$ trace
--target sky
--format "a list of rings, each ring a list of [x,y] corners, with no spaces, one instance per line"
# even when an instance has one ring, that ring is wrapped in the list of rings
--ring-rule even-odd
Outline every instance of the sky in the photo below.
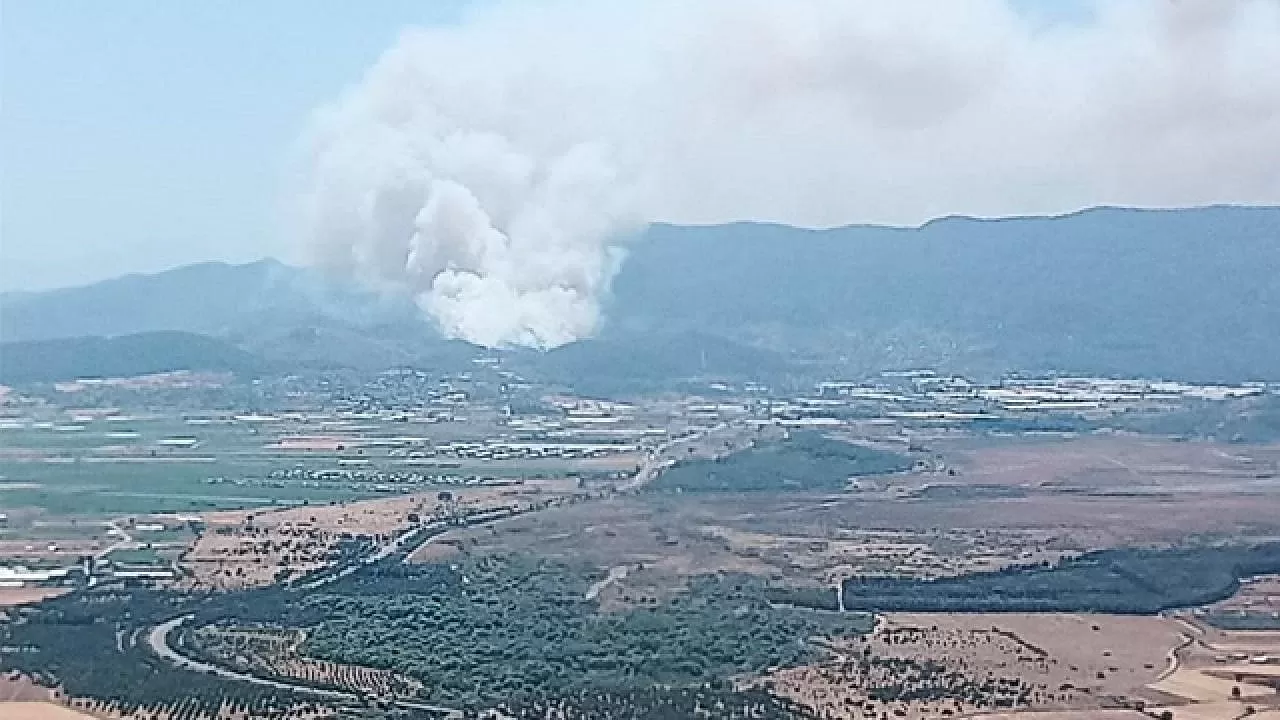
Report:
[[[594,299],[616,271],[607,233],[652,220],[691,222],[761,219],[816,226],[856,222],[917,223],[941,214],[1059,213],[1098,203],[1149,205],[1280,202],[1280,98],[1280,0],[966,0],[962,3],[745,0],[511,0],[475,7],[464,0],[274,0],[256,3],[0,0],[0,291],[45,289],[205,260],[247,261],[266,256],[341,265],[373,282],[418,286],[426,310],[462,336],[538,345],[555,344],[594,325]],[[559,265],[542,252],[547,243],[563,246]],[[492,324],[522,307],[514,327]],[[557,177],[553,187],[524,180]]]
[[[130,272],[151,272],[186,263],[213,259],[244,261],[291,254],[289,239],[281,227],[281,194],[292,153],[312,111],[358,79],[407,25],[448,22],[457,16],[458,4],[446,0],[416,1],[276,0],[246,3],[71,0],[0,0],[0,290],[39,289],[78,284]]]

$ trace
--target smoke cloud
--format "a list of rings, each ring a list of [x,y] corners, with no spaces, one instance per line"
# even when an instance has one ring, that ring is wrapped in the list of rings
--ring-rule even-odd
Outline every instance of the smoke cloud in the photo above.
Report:
[[[1280,202],[1280,0],[1081,0],[1072,19],[1046,18],[1007,0],[856,2],[848,0],[624,0],[606,3],[554,1],[485,4],[456,25],[407,30],[357,85],[319,113],[306,137],[300,200],[303,236],[316,261],[382,287],[410,292],[444,333],[486,346],[554,347],[591,335],[601,322],[600,302],[623,259],[625,239],[648,222],[708,223],[758,219],[812,227],[861,222],[912,224],[951,213],[992,216],[1062,212],[1098,204],[1158,206]]]

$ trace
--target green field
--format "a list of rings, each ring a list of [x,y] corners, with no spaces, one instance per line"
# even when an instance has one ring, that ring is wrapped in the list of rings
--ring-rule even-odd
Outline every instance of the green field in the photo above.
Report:
[[[273,472],[297,468],[314,470],[337,469],[336,455],[319,453],[293,456],[263,448],[276,434],[246,424],[190,424],[179,418],[141,418],[124,421],[95,420],[72,432],[33,424],[0,430],[0,447],[8,452],[0,461],[0,508],[36,507],[54,514],[95,515],[196,511],[282,504],[319,503],[367,498],[378,494],[368,483],[342,479],[328,482],[272,477]],[[190,448],[166,446],[164,439],[194,437],[198,443]]]
[[[97,517],[162,512],[189,512],[277,505],[317,504],[350,501],[419,489],[441,475],[454,484],[472,477],[507,478],[562,475],[581,469],[581,460],[547,458],[494,461],[475,459],[408,459],[380,446],[334,450],[282,450],[270,446],[283,436],[347,434],[364,440],[429,434],[436,442],[446,442],[457,433],[401,423],[363,421],[356,427],[278,419],[267,422],[232,422],[192,423],[180,417],[144,417],[84,420],[63,412],[10,421],[0,428],[0,509],[37,508],[53,514]],[[617,469],[630,469],[632,460],[620,460]]]

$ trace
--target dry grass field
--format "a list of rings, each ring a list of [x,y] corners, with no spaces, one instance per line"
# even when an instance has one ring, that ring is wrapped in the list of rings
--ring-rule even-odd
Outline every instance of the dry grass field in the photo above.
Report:
[[[94,720],[94,716],[85,714],[60,705],[48,702],[15,701],[17,702],[0,702],[0,718],[7,720]]]
[[[0,702],[54,702],[55,696],[51,690],[34,684],[26,677],[16,673],[0,675]]]
[[[1241,445],[1204,442],[1176,442],[1159,438],[1128,435],[1083,436],[1069,440],[1035,441],[1023,440],[997,444],[969,439],[936,443],[936,447],[963,478],[972,483],[1042,487],[1069,487],[1099,490],[1171,490],[1207,494],[1256,491],[1280,486],[1280,445]]]
[[[1018,712],[983,712],[983,714],[971,716],[973,720],[1151,720],[1151,715],[1135,710],[1027,710]]]
[[[436,515],[520,504],[525,506],[572,493],[577,483],[566,479],[532,480],[519,485],[456,487],[366,501],[271,510],[214,512],[201,516],[207,527],[180,561],[189,574],[182,585],[189,588],[229,589],[262,586],[276,581],[277,574],[286,569],[295,577],[324,566],[344,537],[369,536],[382,544],[410,527],[412,514],[425,521]],[[441,499],[441,492],[448,493],[448,499]]]
[[[1280,712],[1265,709],[1261,710],[1246,702],[1224,701],[1183,705],[1151,707],[1150,711],[1157,717],[1167,711],[1174,720],[1241,720],[1246,717],[1250,720],[1275,720],[1280,717]],[[1252,714],[1247,714],[1250,706],[1255,710]]]
[[[0,589],[0,608],[11,607],[34,604],[46,599],[57,597],[66,593],[70,590],[66,588],[18,587],[5,587]]]
[[[1218,464],[1240,463],[1218,446],[1107,438],[956,451],[967,464],[961,474],[948,480],[960,489],[937,495],[897,495],[893,483],[919,483],[919,476],[893,476],[844,493],[641,494],[566,506],[481,527],[450,532],[424,548],[415,560],[439,560],[457,553],[525,551],[531,548],[549,556],[594,564],[603,573],[614,566],[630,566],[629,575],[600,595],[605,606],[625,604],[627,596],[663,594],[683,585],[689,575],[716,571],[747,572],[790,585],[829,586],[851,575],[891,575],[925,578],[993,570],[1017,564],[1031,564],[1091,549],[1121,545],[1175,542],[1192,535],[1263,537],[1280,535],[1280,494],[1202,493],[1171,484],[1159,493],[1131,495],[1116,491],[1064,491],[1064,483],[1085,482],[1101,464],[1095,453],[1107,450],[1125,463],[1135,463],[1144,452],[1151,455],[1141,467],[1160,482],[1190,483],[1187,467],[1204,469],[1213,484]],[[991,476],[969,476],[972,467],[1027,486],[1009,495],[965,494],[968,485],[990,486]],[[1138,450],[1121,454],[1127,443],[1137,443]],[[1038,457],[1050,470],[1037,466]]]
[[[856,667],[846,661],[869,649],[872,656],[901,660],[913,667],[932,664],[966,679],[969,688],[1017,687],[1003,694],[1018,706],[1038,710],[1082,710],[1097,713],[1104,708],[1145,701],[1145,687],[1166,668],[1168,652],[1182,641],[1179,624],[1163,618],[1102,615],[1050,614],[890,614],[883,617],[875,632],[864,642],[856,640],[834,645],[834,659],[812,666],[775,672],[769,676],[776,691],[834,718],[879,717],[881,713],[918,720],[992,711],[990,693],[983,702],[963,690],[942,701],[872,701],[874,687],[901,684],[902,677]],[[902,676],[920,675],[918,670],[907,670]]]
[[[1280,709],[1280,665],[1254,664],[1247,660],[1262,655],[1280,655],[1280,631],[1223,631],[1201,622],[1189,614],[1180,614],[1175,618],[1188,641],[1177,650],[1177,670],[1150,685],[1153,702],[1148,705],[1159,711],[1169,710],[1176,720],[1229,720],[1242,717],[1248,707],[1260,712],[1275,712]]]

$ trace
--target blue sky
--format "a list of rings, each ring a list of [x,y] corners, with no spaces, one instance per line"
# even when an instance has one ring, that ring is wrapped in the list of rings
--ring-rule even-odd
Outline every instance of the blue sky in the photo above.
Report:
[[[289,251],[280,226],[280,184],[290,148],[312,109],[355,82],[406,25],[449,21],[458,13],[458,2],[393,0],[366,3],[337,0],[275,0],[259,3],[159,2],[148,0],[5,0],[0,5],[0,60],[4,64],[0,115],[0,289],[36,289],[84,282],[131,271],[152,271],[199,259],[248,260]]]
[[[692,222],[761,219],[815,226],[863,221],[908,224],[955,212],[989,215],[1065,211],[1100,203],[1161,206],[1226,202],[1274,202],[1280,187],[1271,112],[1280,113],[1280,53],[1271,41],[1280,19],[1277,6],[1213,0],[1007,0],[1009,5],[912,2],[914,17],[889,2],[864,6],[887,22],[866,22],[861,7],[814,1],[846,22],[832,29],[791,0],[759,1],[749,22],[727,24],[746,35],[717,34],[741,8],[725,0],[729,14],[686,12],[683,3],[514,0],[457,33],[445,56],[461,60],[415,70],[434,79],[453,112],[497,111],[479,125],[507,135],[516,151],[540,149],[563,127],[589,128],[641,164],[644,219]],[[40,290],[205,260],[298,259],[283,222],[286,170],[315,108],[339,99],[409,27],[455,23],[472,0],[277,0],[231,3],[196,0],[0,0],[0,290]],[[385,70],[379,82],[354,93],[371,105],[351,111],[351,145],[359,149],[363,131],[385,140],[404,110]],[[778,94],[742,123],[738,103],[762,86]],[[638,65],[665,79],[641,98],[614,78],[648,78]],[[357,168],[375,180],[399,178],[399,161]],[[511,105],[486,105],[494,88],[518,87]],[[400,44],[414,57],[437,58],[412,36]],[[376,183],[333,205],[359,209]],[[781,56],[762,59],[757,42],[766,34]],[[451,88],[474,88],[482,102],[449,94]],[[674,61],[667,57],[674,38],[686,54]],[[527,72],[531,57],[541,62],[544,78]],[[776,83],[787,72],[800,74],[797,82]],[[375,163],[354,151],[344,161]],[[815,37],[826,55],[808,54]],[[709,74],[686,79],[690,66]]]

